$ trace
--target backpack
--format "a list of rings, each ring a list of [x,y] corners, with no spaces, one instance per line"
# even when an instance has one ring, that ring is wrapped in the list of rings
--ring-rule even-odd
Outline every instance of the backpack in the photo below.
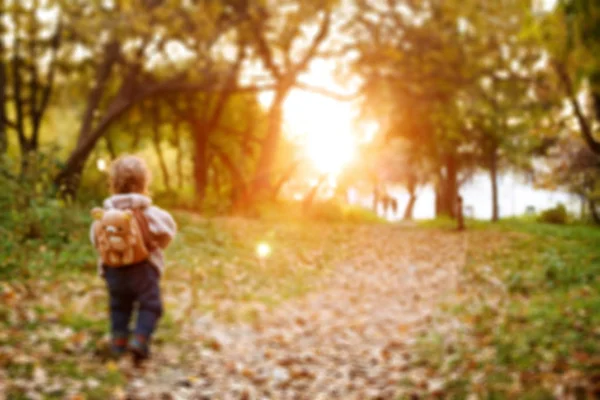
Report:
[[[124,210],[114,209],[104,210],[100,208],[94,208],[91,213],[94,219],[93,230],[95,241],[95,246],[102,261],[103,265],[110,267],[120,267],[138,263],[147,260],[150,253],[154,247],[150,239],[150,233],[147,221],[142,210],[138,209],[130,210]]]

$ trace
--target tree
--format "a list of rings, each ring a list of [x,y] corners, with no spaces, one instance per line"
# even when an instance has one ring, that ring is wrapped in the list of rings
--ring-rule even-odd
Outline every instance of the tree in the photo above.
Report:
[[[540,98],[535,88],[543,83],[546,78],[545,70],[536,70],[535,67],[542,58],[540,49],[529,41],[519,38],[524,14],[520,8],[509,10],[505,4],[503,9],[498,11],[504,17],[499,20],[498,26],[494,25],[489,34],[489,53],[478,59],[480,71],[478,82],[460,97],[461,106],[468,136],[473,142],[476,150],[473,155],[477,163],[489,172],[492,191],[492,221],[498,221],[498,172],[510,166],[516,169],[528,169],[530,148],[537,143],[532,137],[530,130],[535,126],[536,122],[549,108],[547,99]]]
[[[261,9],[253,15],[244,28],[252,38],[253,47],[274,82],[273,98],[268,111],[266,135],[262,140],[261,150],[255,174],[252,183],[252,191],[255,199],[264,196],[268,198],[272,197],[273,185],[272,179],[274,161],[282,130],[283,107],[285,100],[290,92],[298,83],[299,76],[306,71],[312,59],[316,57],[320,46],[328,36],[331,24],[331,15],[334,2],[316,0],[299,3],[292,2],[280,2],[277,9],[268,11]],[[301,50],[297,49],[300,44],[307,39],[301,29],[303,24],[311,24],[315,19],[319,20],[316,34],[308,40],[308,44]],[[283,16],[284,20],[277,23],[270,23],[268,15],[279,17]],[[284,8],[295,10],[284,13],[279,10]]]
[[[436,189],[436,213],[454,216],[462,161],[463,126],[457,117],[456,98],[462,89],[473,82],[465,52],[473,38],[460,36],[460,15],[470,10],[471,2],[460,3],[435,1],[418,3],[396,0],[381,4],[375,1],[361,2],[353,21],[351,33],[356,40],[353,46],[360,54],[354,63],[354,69],[365,79],[362,89],[366,105],[365,115],[381,120],[389,135],[402,137],[412,142],[412,147],[421,149],[418,154],[428,158],[435,171],[433,179]],[[469,57],[478,55],[474,52]]]
[[[423,148],[416,147],[412,141],[396,137],[388,137],[372,143],[369,150],[361,157],[361,162],[369,165],[369,174],[374,183],[376,193],[374,197],[374,210],[378,209],[379,203],[389,201],[389,196],[385,194],[385,187],[389,185],[403,185],[410,197],[403,212],[403,220],[411,220],[413,216],[414,205],[416,204],[418,187],[427,183],[431,178],[432,174],[431,167],[426,165],[427,157],[419,153]]]
[[[522,37],[522,24],[529,19],[530,7],[528,0],[513,0],[490,2],[480,0],[415,2],[396,0],[382,4],[376,1],[361,2],[352,31],[357,39],[354,47],[360,54],[355,63],[355,68],[364,78],[363,92],[365,97],[367,112],[384,121],[389,135],[402,137],[412,142],[412,148],[433,167],[432,181],[436,192],[436,214],[455,216],[460,185],[471,175],[478,163],[490,171],[493,196],[493,220],[498,218],[498,172],[505,164],[515,165],[523,159],[511,155],[526,153],[519,135],[526,134],[535,110],[534,104],[540,99],[530,93],[538,77],[533,67],[541,60],[541,52],[533,42]]]
[[[68,9],[70,21],[70,34],[79,39],[79,45],[90,53],[82,64],[91,75],[92,85],[86,92],[86,105],[82,116],[78,139],[62,170],[54,181],[68,194],[74,195],[86,160],[97,143],[111,125],[129,112],[133,106],[145,100],[176,93],[218,92],[223,78],[218,72],[209,68],[210,50],[215,42],[239,21],[238,10],[229,3],[213,7],[205,7],[194,2],[179,6],[166,2],[149,1],[140,3],[106,4],[96,5],[80,1],[63,6]],[[174,43],[184,48],[193,55],[185,62],[172,62],[167,46]],[[161,68],[152,65],[152,59],[158,55],[168,63]],[[95,39],[99,36],[108,38],[100,42]],[[179,24],[173,24],[172,20],[181,20]],[[81,17],[83,12],[86,16],[85,21]]]
[[[8,147],[7,128],[7,103],[6,88],[7,84],[6,73],[6,58],[4,45],[4,41],[0,40],[0,156],[6,153]],[[4,0],[0,0],[0,21],[3,21],[5,12]],[[5,37],[6,29],[4,23],[0,22],[0,37]]]
[[[38,151],[41,125],[50,101],[61,55],[61,43],[63,39],[62,16],[59,11],[54,21],[41,21],[39,10],[51,10],[56,6],[55,2],[46,2],[42,6],[37,0],[29,4],[14,1],[7,15],[11,22],[9,46],[5,49],[3,42],[1,46],[0,87],[0,150],[6,151],[7,140],[6,129],[8,125],[16,132],[21,158],[21,173],[26,174],[30,156]],[[13,115],[8,115],[8,110],[14,110]]]
[[[544,16],[536,27],[540,38],[548,50],[551,58],[550,62],[557,75],[572,112],[579,126],[580,133],[588,147],[595,153],[600,155],[600,141],[597,136],[596,127],[600,120],[600,33],[597,28],[600,23],[600,4],[593,0],[560,0],[554,11]],[[591,103],[592,112],[586,113],[579,99],[579,95],[582,91]]]
[[[600,156],[594,153],[582,139],[567,132],[561,140],[547,150],[546,156],[550,168],[540,173],[538,179],[541,186],[553,189],[557,187],[561,187],[579,196],[588,208],[591,216],[596,223],[600,225],[600,216],[597,208],[600,203]]]

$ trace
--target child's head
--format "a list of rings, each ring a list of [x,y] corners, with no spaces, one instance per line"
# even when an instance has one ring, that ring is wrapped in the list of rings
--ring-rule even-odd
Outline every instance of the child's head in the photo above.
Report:
[[[144,160],[139,157],[130,155],[125,155],[120,157],[112,163],[110,174],[110,189],[113,194],[118,194],[135,193],[146,194],[150,183],[151,177],[150,173]]]

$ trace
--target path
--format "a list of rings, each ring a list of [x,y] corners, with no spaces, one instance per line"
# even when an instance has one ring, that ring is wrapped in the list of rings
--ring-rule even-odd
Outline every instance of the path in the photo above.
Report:
[[[385,227],[369,227],[365,235],[369,241],[322,283],[322,289],[303,298],[285,303],[269,314],[263,313],[253,325],[227,325],[218,323],[207,317],[196,322],[197,333],[203,337],[188,355],[191,362],[183,365],[170,362],[165,354],[158,354],[155,360],[142,375],[131,379],[127,390],[130,398],[211,399],[392,399],[400,395],[398,382],[412,373],[407,366],[411,356],[408,346],[418,337],[419,332],[435,323],[434,315],[440,303],[455,291],[458,270],[464,263],[464,237],[460,234]]]

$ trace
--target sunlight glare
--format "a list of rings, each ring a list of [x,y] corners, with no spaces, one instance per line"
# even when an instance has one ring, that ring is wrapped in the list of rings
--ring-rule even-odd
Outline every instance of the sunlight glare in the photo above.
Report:
[[[324,95],[301,89],[295,89],[290,92],[285,101],[283,109],[284,131],[290,140],[301,147],[304,154],[319,174],[337,177],[347,165],[357,157],[360,145],[372,140],[379,127],[376,123],[362,122],[360,126],[355,123],[359,114],[355,104],[349,101],[341,101]],[[336,78],[337,73],[335,63],[321,61],[311,62],[308,72],[304,73],[302,81],[315,87],[338,93],[348,93],[348,90],[357,90],[357,86],[351,81],[341,82]],[[261,92],[259,96],[259,103],[266,109],[272,106],[274,92]]]
[[[285,103],[285,119],[288,131],[292,139],[301,143],[307,156],[317,170],[321,173],[336,175],[354,158],[357,144],[353,124],[353,110],[350,104],[338,101],[318,95],[301,91],[294,91]]]
[[[107,165],[105,160],[100,158],[100,159],[97,160],[96,165],[98,170],[102,172],[104,172],[106,169]]]
[[[264,242],[262,242],[258,244],[256,249],[256,253],[259,258],[263,259],[267,257],[271,254],[271,248],[269,244]]]

